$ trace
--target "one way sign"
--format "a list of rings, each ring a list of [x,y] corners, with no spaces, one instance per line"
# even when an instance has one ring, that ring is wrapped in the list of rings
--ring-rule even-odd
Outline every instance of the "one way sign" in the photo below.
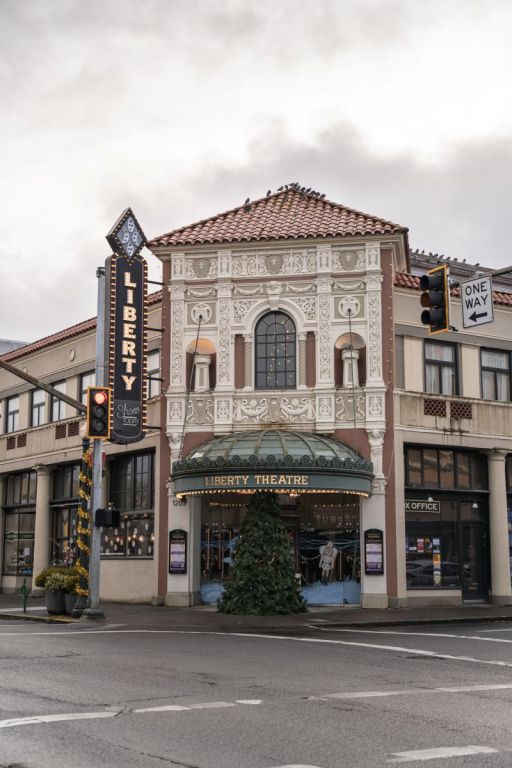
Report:
[[[494,321],[492,294],[492,282],[490,274],[460,283],[463,319],[463,324],[464,328],[471,328],[479,325],[488,323]]]

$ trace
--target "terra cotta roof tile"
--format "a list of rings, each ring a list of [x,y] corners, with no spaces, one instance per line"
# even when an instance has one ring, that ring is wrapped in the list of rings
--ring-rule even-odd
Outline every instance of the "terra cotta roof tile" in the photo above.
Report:
[[[257,200],[154,238],[148,243],[149,247],[194,245],[200,244],[347,236],[384,235],[408,232],[406,227],[370,215],[298,190],[288,189]]]

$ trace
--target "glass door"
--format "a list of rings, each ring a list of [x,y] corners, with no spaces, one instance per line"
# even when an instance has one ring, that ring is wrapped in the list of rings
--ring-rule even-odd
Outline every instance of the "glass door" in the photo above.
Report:
[[[484,527],[482,523],[462,523],[461,528],[462,560],[462,595],[464,601],[484,601],[488,599],[488,588],[486,568],[486,541],[484,533]]]

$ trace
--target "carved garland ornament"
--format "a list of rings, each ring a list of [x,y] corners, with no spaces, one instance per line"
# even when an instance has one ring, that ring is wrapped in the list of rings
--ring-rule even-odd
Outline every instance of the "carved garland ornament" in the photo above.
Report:
[[[184,308],[183,302],[177,299],[173,301],[171,296],[171,373],[170,382],[171,386],[183,386],[183,330]]]
[[[327,381],[331,380],[331,337],[330,296],[323,295],[319,297],[319,344],[320,366],[319,376],[320,380]]]
[[[381,298],[380,291],[372,290],[368,292],[368,342],[369,374],[368,378],[373,380],[382,378],[382,364],[381,350],[382,346],[381,327],[382,322],[381,311]]]
[[[218,381],[220,385],[230,384],[230,344],[231,340],[230,327],[230,301],[222,298],[219,302],[219,343],[218,366]]]
[[[299,423],[315,421],[315,404],[313,398],[301,397],[262,397],[260,398],[245,398],[234,401],[233,421],[241,423],[256,423],[260,422],[271,423]]]

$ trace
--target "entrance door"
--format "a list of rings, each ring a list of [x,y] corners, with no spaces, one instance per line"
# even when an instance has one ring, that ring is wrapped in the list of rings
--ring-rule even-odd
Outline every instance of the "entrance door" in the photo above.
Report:
[[[485,561],[486,544],[483,523],[462,523],[461,529],[462,541],[462,595],[464,601],[485,601],[488,597],[488,588]]]

